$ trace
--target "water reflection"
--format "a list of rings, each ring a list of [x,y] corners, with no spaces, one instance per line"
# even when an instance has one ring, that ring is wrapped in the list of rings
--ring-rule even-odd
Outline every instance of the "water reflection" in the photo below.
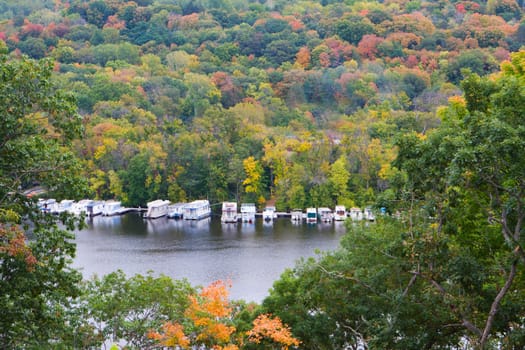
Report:
[[[287,267],[293,267],[296,260],[302,257],[313,256],[316,249],[323,250],[331,250],[338,246],[339,240],[345,231],[344,224],[339,222],[308,225],[281,218],[269,223],[259,220],[254,223],[236,224],[221,223],[219,218],[209,218],[197,221],[179,220],[162,218],[150,220],[144,219],[138,214],[131,213],[123,216],[111,217],[96,217],[87,222],[87,228],[76,234],[77,254],[74,265],[81,268],[85,277],[95,274],[103,275],[121,268],[127,275],[138,273],[145,274],[149,269],[175,278],[187,278],[193,285],[206,285],[217,279],[231,279],[233,286],[231,292],[232,298],[254,301],[261,301],[273,283]]]

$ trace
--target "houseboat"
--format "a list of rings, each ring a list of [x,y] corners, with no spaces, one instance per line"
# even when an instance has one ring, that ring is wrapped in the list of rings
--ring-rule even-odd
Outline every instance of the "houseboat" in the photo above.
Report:
[[[184,206],[184,210],[183,217],[186,220],[200,220],[211,216],[211,208],[208,200],[196,200]]]
[[[39,199],[38,206],[42,212],[47,213],[51,213],[56,211],[58,207],[58,202],[57,204],[56,200],[51,198],[52,199],[48,199],[40,200]]]
[[[105,203],[104,201],[92,201],[92,202],[88,204],[86,208],[88,217],[93,217],[102,214],[104,209]]]
[[[254,223],[255,221],[256,207],[254,203],[242,203],[241,206],[241,210],[240,208],[242,222],[250,223]]]
[[[238,221],[237,204],[238,203],[232,202],[223,202],[222,207],[222,209],[221,222],[226,223],[235,223]]]
[[[143,216],[146,218],[153,219],[162,217],[167,215],[170,202],[169,200],[163,200],[159,199],[147,203],[147,209],[148,207],[146,214]]]
[[[354,207],[350,209],[350,218],[354,221],[359,221],[363,219],[363,214],[360,208]]]
[[[318,209],[319,218],[321,221],[322,222],[332,222],[333,218],[333,213],[331,209],[326,207],[322,207]]]
[[[60,214],[66,212],[72,212],[73,210],[73,205],[75,201],[73,200],[69,200],[65,199],[59,202],[58,206],[56,206],[54,211],[51,212],[55,214]]]
[[[346,220],[347,216],[347,212],[345,206],[343,205],[336,205],[334,212],[334,220],[337,221],[342,221]]]
[[[317,215],[317,209],[315,208],[307,208],[306,211],[306,222],[309,223],[317,223],[318,218]]]
[[[86,215],[87,213],[87,206],[93,201],[89,199],[83,199],[73,204],[72,211],[73,214],[78,216],[81,215]]]
[[[303,213],[301,209],[293,209],[291,212],[291,220],[295,222],[299,222],[302,221],[303,217]]]
[[[371,221],[375,221],[375,216],[370,207],[368,207],[364,209],[363,218],[366,220]]]
[[[111,200],[105,202],[104,205],[102,213],[103,216],[110,216],[119,215],[123,213],[124,209],[122,206],[120,201],[115,201]]]
[[[263,211],[262,216],[264,221],[272,221],[277,218],[276,210],[275,206],[266,206],[264,210]]]
[[[182,219],[184,215],[184,207],[188,204],[186,203],[177,203],[170,205],[168,208],[168,218],[178,219]]]

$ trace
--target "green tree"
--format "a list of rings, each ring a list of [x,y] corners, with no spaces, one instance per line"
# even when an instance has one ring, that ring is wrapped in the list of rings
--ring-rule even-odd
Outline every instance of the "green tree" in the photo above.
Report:
[[[146,348],[152,345],[152,341],[147,338],[148,332],[152,329],[157,329],[168,320],[180,320],[184,318],[184,311],[189,305],[188,296],[196,292],[186,280],[174,281],[167,276],[153,277],[151,273],[145,276],[137,275],[127,278],[123,271],[115,271],[101,278],[96,277],[84,283],[82,296],[79,305],[84,312],[83,317],[87,324],[84,329],[92,329],[96,337],[88,337],[89,332],[84,334],[84,347],[92,346],[99,347],[106,341],[124,343],[128,346],[135,349]]]
[[[87,186],[80,173],[78,164],[68,147],[72,139],[81,134],[81,119],[77,112],[72,96],[56,89],[51,77],[53,64],[50,60],[34,61],[24,57],[14,61],[2,54],[0,58],[0,115],[3,123],[0,132],[0,265],[0,306],[2,313],[0,320],[0,348],[55,348],[62,345],[74,347],[74,329],[78,324],[78,320],[70,310],[70,304],[79,294],[78,284],[82,275],[69,267],[75,252],[72,233],[59,228],[56,218],[41,214],[32,199],[23,194],[23,190],[37,182],[61,195],[76,198],[84,196]],[[67,228],[72,228],[76,221],[61,217]]]

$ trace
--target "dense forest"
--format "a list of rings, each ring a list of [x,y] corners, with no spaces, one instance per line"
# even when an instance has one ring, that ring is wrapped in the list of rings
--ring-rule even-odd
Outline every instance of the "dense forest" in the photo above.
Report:
[[[458,85],[466,69],[483,76],[498,70],[500,63],[525,42],[525,25],[521,24],[522,8],[514,0],[468,1],[386,1],[382,2],[332,1],[166,1],[85,1],[1,1],[0,39],[4,41],[11,55],[54,59],[56,76],[61,88],[73,92],[84,121],[84,139],[73,148],[83,162],[90,192],[82,195],[104,199],[116,198],[131,206],[145,205],[148,200],[163,198],[174,202],[205,198],[214,203],[229,200],[260,203],[274,199],[279,210],[341,204],[362,206],[375,204],[389,208],[396,198],[389,185],[399,179],[399,173],[389,165],[395,156],[394,139],[410,130],[422,134],[441,123],[434,112],[452,96],[461,94]]]
[[[514,0],[464,1],[324,1],[107,0],[4,1],[0,1],[0,204],[0,347],[8,349],[192,348],[219,349],[523,349],[525,345],[525,229],[525,66],[523,4]],[[86,281],[71,265],[75,252],[71,230],[84,222],[65,214],[59,217],[42,214],[22,190],[40,184],[57,198],[117,198],[129,205],[143,205],[151,199],[165,198],[175,202],[196,199],[251,201],[261,205],[272,199],[280,210],[310,206],[380,206],[397,215],[378,216],[375,225],[349,225],[339,248],[299,262],[283,273],[261,305],[229,300],[227,280],[200,287],[154,275],[127,277],[120,271]]]

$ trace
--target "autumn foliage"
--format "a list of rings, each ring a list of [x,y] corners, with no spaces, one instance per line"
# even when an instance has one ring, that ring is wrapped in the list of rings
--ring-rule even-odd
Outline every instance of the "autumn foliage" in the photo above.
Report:
[[[229,304],[228,296],[229,294],[227,284],[222,281],[216,281],[206,287],[197,295],[193,295],[189,296],[190,304],[185,313],[187,319],[182,322],[188,326],[184,326],[176,321],[171,321],[164,324],[162,328],[161,332],[151,331],[148,335],[149,338],[157,341],[164,346],[178,346],[184,349],[194,345],[204,345],[217,350],[234,350],[239,348],[231,342],[231,336],[235,331],[235,327],[231,325],[231,317],[232,309]]]
[[[25,264],[27,271],[33,271],[37,262],[37,260],[30,249],[26,244],[26,237],[23,231],[16,225],[12,225],[0,224],[0,262],[8,258],[19,260]]]
[[[184,313],[185,319],[166,322],[159,331],[151,330],[147,337],[155,341],[160,345],[168,347],[178,347],[182,349],[189,349],[195,346],[203,346],[216,350],[236,350],[246,342],[257,344],[277,346],[284,350],[292,346],[298,346],[301,342],[292,336],[290,328],[282,323],[280,318],[265,314],[259,315],[253,322],[253,328],[244,334],[239,334],[233,324],[234,310],[229,300],[229,284],[219,280],[202,289],[198,295],[189,295],[190,304]]]
[[[281,346],[281,349],[287,349],[291,346],[298,346],[301,342],[292,336],[290,328],[286,325],[284,325],[279,317],[271,317],[271,315],[263,314],[257,317],[253,322],[253,329],[247,332],[249,341],[258,344],[265,344],[267,343]]]

